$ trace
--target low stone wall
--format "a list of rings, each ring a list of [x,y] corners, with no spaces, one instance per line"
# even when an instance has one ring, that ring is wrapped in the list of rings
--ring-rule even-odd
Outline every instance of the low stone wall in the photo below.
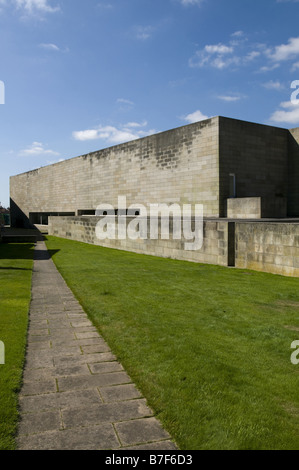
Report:
[[[299,223],[286,223],[248,222],[246,223],[236,223],[235,237],[236,247],[236,267],[290,276],[299,277]]]
[[[159,238],[155,240],[150,239],[149,226],[146,240],[134,240],[128,239],[122,240],[106,240],[102,241],[96,238],[96,225],[102,217],[50,217],[48,231],[49,235],[76,240],[87,243],[118,249],[151,255],[195,262],[226,266],[233,261],[229,260],[228,245],[229,222],[225,221],[205,221],[203,228],[203,244],[201,250],[191,251],[185,251],[185,243],[190,241],[183,238],[182,240],[174,240],[171,236],[169,240],[161,239],[161,220],[159,220]],[[172,233],[172,226],[170,223],[170,237]],[[127,224],[133,219],[127,218]]]
[[[235,219],[249,219],[247,218],[259,219],[261,218],[262,210],[262,198],[258,197],[253,197],[249,198],[232,198],[227,200],[227,217]]]
[[[287,214],[287,199],[283,197],[261,198],[263,197],[251,197],[249,198],[232,198],[227,200],[227,218],[240,219],[251,219],[274,218],[285,218]]]
[[[169,258],[223,266],[234,266],[238,268],[260,271],[289,276],[299,277],[299,223],[262,222],[231,222],[227,220],[204,220],[203,227],[203,244],[201,250],[187,251],[184,244],[190,240],[161,239],[161,219],[159,223],[159,238],[155,240],[150,239],[148,226],[147,239],[132,240],[128,238],[124,240],[99,240],[96,236],[96,226],[102,217],[50,217],[48,231],[50,235],[121,250]],[[133,218],[127,218],[127,225]],[[172,222],[169,229],[172,235]]]

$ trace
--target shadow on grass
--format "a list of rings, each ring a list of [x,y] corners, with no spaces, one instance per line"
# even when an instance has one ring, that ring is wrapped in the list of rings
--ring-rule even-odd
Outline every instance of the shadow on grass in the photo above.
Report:
[[[0,263],[2,259],[3,260],[48,260],[52,258],[59,250],[34,250],[35,246],[33,243],[15,243],[13,244],[0,244]]]
[[[33,256],[34,244],[32,243],[25,244],[18,243],[14,244],[0,244],[0,261],[3,260],[16,260],[18,259],[23,260],[32,260]]]
[[[31,269],[27,268],[23,268],[7,267],[0,267],[0,270],[16,270],[27,271],[31,271]]]

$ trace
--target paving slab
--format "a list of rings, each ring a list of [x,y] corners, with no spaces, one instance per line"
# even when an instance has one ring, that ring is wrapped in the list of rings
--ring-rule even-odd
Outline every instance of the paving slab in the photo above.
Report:
[[[115,426],[120,440],[123,445],[127,445],[140,444],[145,441],[161,441],[162,439],[166,440],[169,436],[162,427],[158,421],[154,418],[149,418],[147,419],[142,419],[134,421],[132,420],[125,422],[116,423]]]
[[[26,362],[23,379],[23,386],[19,396],[20,416],[17,439],[18,450],[145,450],[149,449],[166,450],[176,450],[177,447],[170,435],[165,431],[142,395],[99,333],[93,325],[57,270],[43,241],[37,241],[35,250]]]

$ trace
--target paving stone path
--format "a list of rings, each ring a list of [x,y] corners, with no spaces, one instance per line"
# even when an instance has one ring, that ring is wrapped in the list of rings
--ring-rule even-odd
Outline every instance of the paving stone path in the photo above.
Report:
[[[21,421],[19,425],[17,442],[19,450],[111,450],[131,449],[176,450],[176,446],[156,418],[144,399],[96,329],[92,324],[57,270],[43,241],[38,241],[36,245],[32,286],[32,299],[30,309],[27,356],[23,385],[19,398]]]

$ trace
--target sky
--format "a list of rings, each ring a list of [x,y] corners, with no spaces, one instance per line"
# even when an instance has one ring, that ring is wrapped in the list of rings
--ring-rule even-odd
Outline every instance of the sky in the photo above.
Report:
[[[9,177],[56,162],[218,115],[285,128],[299,127],[299,0],[56,0],[0,0],[0,201],[4,207],[9,207]]]

